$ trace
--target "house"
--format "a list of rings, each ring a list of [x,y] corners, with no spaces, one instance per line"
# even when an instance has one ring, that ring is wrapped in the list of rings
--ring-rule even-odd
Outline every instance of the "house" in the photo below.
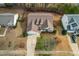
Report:
[[[15,27],[18,19],[18,14],[14,13],[0,13],[0,29],[3,28],[5,28],[5,30],[4,30],[2,35],[0,32],[0,37],[4,37],[6,34],[9,26],[10,27]]]
[[[35,34],[43,32],[53,32],[53,17],[51,13],[40,13],[42,12],[36,13],[37,12],[33,13],[29,13],[28,15],[27,28],[27,34],[32,35],[30,34]]]
[[[61,20],[65,31],[66,29],[68,33],[73,33],[75,35],[79,34],[79,14],[66,14],[62,17],[62,20]]]
[[[0,3],[0,7],[12,7],[17,6],[16,3]]]
[[[18,14],[16,13],[0,13],[0,25],[3,26],[16,26],[16,25],[18,18]]]
[[[0,7],[5,7],[5,4],[4,3],[0,3]]]

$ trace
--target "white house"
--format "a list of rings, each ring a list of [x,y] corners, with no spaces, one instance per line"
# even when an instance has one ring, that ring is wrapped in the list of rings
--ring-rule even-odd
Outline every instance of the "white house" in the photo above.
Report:
[[[61,20],[63,25],[64,29],[67,30],[68,34],[69,33],[79,34],[79,14],[65,14],[62,18]]]

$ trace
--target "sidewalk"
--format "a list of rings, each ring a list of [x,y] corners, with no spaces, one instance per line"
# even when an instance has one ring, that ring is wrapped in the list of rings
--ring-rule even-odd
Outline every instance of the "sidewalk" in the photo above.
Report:
[[[40,35],[30,35],[32,36],[28,36],[27,39],[27,56],[34,56],[35,52],[35,48],[37,40],[37,37]]]
[[[79,53],[77,52],[79,52],[77,43],[73,43],[71,42],[71,38],[67,35],[69,43],[74,55],[76,56],[79,55]]]

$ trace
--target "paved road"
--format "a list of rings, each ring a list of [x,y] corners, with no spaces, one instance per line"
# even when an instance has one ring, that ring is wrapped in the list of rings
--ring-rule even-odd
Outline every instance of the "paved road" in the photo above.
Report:
[[[71,51],[35,51],[35,54],[51,54],[62,53],[74,53]]]
[[[36,43],[37,41],[37,37],[41,35],[30,35],[32,36],[28,36],[27,39],[27,56],[34,56]]]
[[[73,43],[71,42],[71,38],[67,35],[69,43],[74,55],[76,56],[79,55],[79,51],[77,43]]]

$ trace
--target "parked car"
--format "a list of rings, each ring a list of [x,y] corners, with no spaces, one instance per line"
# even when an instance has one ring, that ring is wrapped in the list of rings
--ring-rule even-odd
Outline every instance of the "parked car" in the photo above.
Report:
[[[71,35],[70,38],[71,36],[72,43],[76,43],[76,39],[77,39],[75,35]]]

